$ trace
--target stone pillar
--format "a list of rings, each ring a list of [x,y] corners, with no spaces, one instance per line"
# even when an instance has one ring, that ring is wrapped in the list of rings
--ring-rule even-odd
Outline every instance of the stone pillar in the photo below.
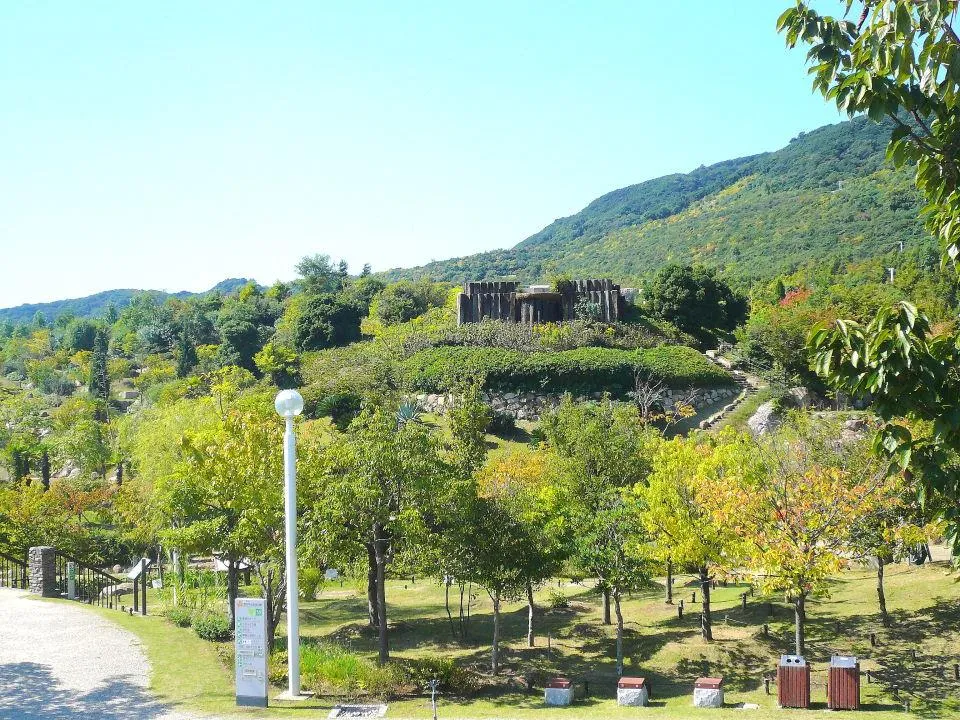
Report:
[[[56,548],[48,546],[30,547],[28,554],[29,591],[44,597],[58,597],[56,585],[56,573],[55,564]]]

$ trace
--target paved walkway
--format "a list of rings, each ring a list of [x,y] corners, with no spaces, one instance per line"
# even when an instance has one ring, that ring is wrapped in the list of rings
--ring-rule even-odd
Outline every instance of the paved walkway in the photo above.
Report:
[[[105,619],[80,607],[64,603],[39,602],[21,591],[0,589],[0,718],[7,720],[58,720],[64,718],[100,718],[107,720],[134,718],[149,720],[190,720],[191,716],[161,705],[147,690],[149,665],[136,637]]]

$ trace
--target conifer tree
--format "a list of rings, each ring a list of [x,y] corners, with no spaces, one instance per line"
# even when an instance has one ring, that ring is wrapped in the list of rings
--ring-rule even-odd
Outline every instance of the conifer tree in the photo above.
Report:
[[[98,408],[96,412],[98,421],[106,421],[106,409],[109,399],[110,383],[107,365],[108,359],[108,349],[109,343],[108,332],[105,327],[98,327],[96,334],[92,353],[89,386],[89,394],[97,403]]]

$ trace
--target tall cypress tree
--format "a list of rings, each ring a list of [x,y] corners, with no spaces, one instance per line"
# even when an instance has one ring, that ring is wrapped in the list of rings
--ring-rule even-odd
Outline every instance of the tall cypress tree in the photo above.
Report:
[[[89,387],[90,396],[97,402],[97,419],[102,422],[106,420],[106,410],[109,399],[110,385],[107,363],[109,341],[107,328],[101,326],[97,329],[92,354]]]

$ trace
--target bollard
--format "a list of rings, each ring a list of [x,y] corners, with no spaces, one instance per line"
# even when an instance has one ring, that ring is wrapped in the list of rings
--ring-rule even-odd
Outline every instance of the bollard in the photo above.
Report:
[[[678,619],[682,619],[683,617],[683,606],[682,601],[677,607]]]

